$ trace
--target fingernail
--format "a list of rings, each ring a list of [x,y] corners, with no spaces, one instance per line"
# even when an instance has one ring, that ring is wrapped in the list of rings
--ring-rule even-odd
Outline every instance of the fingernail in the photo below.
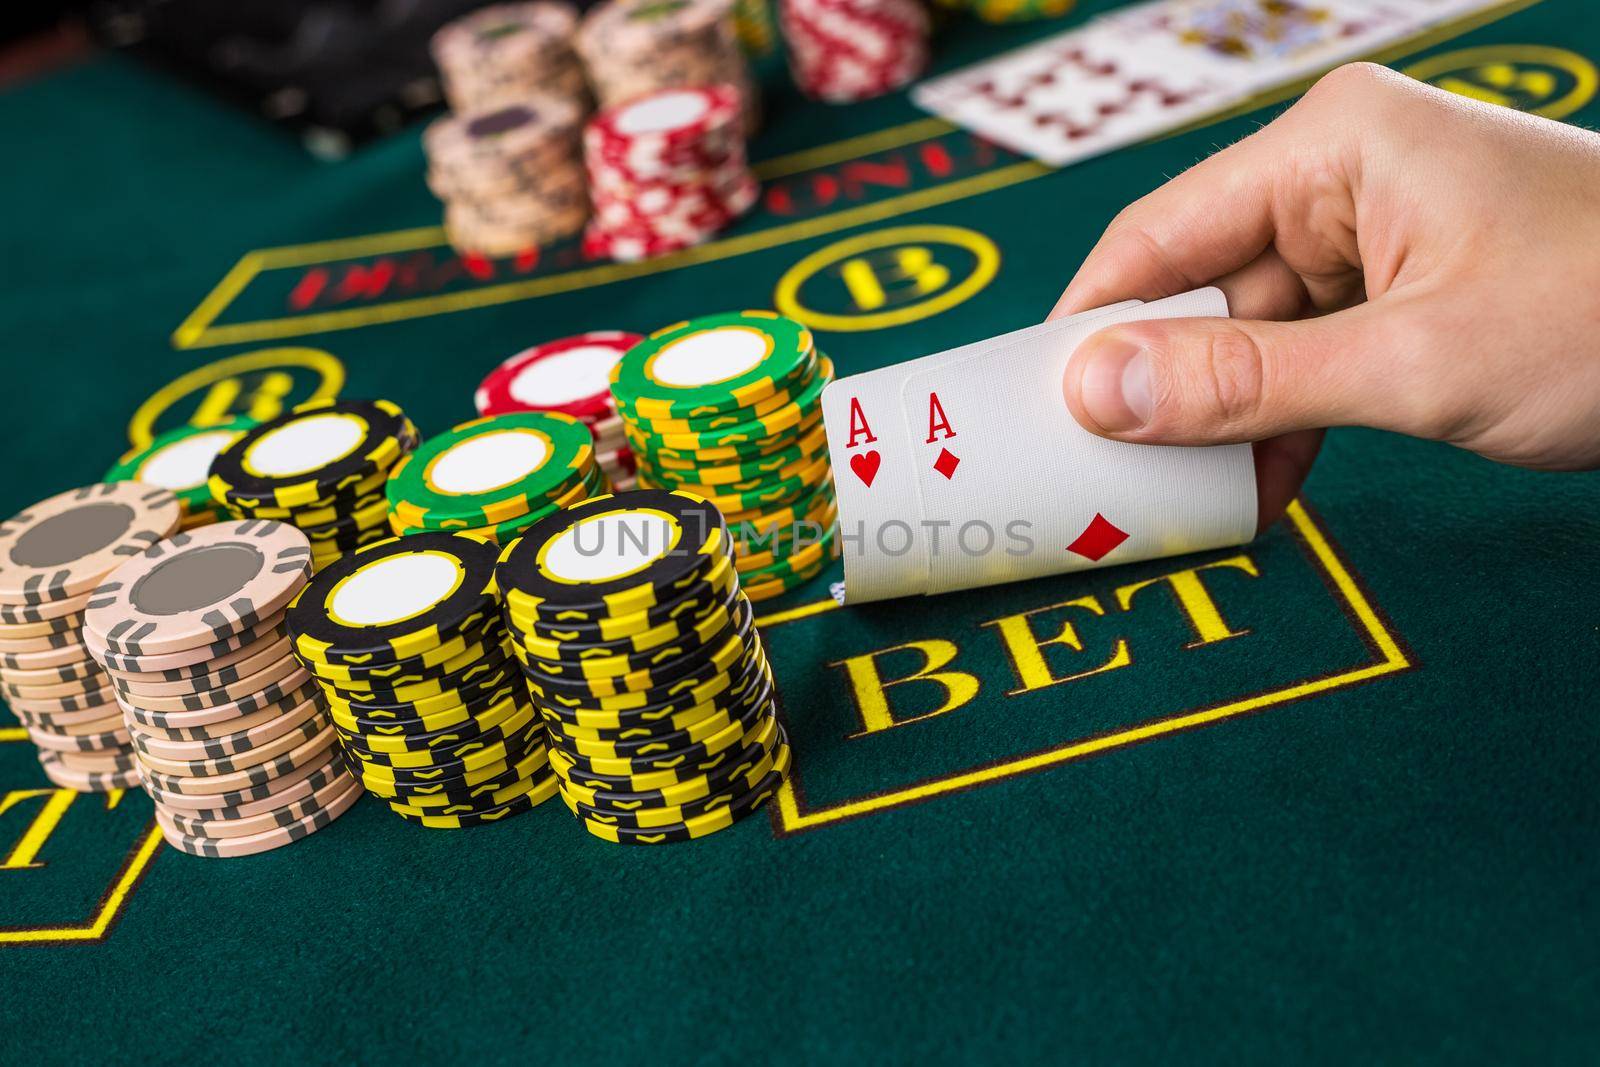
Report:
[[[1081,401],[1087,413],[1101,429],[1116,433],[1132,431],[1147,423],[1153,411],[1153,395],[1150,360],[1143,348],[1123,341],[1107,340],[1089,353],[1081,381]]]

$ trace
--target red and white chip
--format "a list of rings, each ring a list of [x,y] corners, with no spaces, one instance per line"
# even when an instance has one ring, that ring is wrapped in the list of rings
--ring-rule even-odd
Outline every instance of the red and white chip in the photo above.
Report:
[[[482,381],[475,394],[475,403],[480,415],[495,415],[523,411],[553,411],[567,414],[591,424],[611,417],[615,411],[610,391],[610,374],[624,352],[643,339],[641,335],[620,331],[594,331],[546,342],[533,346],[505,360]]]
[[[897,90],[915,79],[927,65],[929,22],[926,10],[915,0],[780,0],[780,12],[791,70],[798,88],[813,98],[839,103],[859,101]]]
[[[631,262],[680,250],[709,240],[756,204],[760,187],[748,167],[742,133],[741,96],[733,85],[662,89],[600,112],[584,131],[585,159],[594,214],[585,233],[583,247],[587,255]]]

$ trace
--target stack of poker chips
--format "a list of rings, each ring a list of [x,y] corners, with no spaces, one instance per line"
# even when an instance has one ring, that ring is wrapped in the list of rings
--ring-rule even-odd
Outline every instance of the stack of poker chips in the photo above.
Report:
[[[584,148],[594,212],[583,240],[587,254],[634,262],[704,243],[754,206],[759,196],[759,184],[747,165],[744,138],[739,127],[738,94],[732,85],[664,89],[601,111],[584,130]]]
[[[551,95],[538,95],[442,118],[429,125],[422,138],[429,162],[428,185],[446,205],[445,226],[450,243],[461,253],[498,257],[518,254],[580,232],[590,213],[579,140],[585,112],[578,102]]]
[[[594,440],[596,461],[615,491],[633,489],[635,464],[623,434],[622,421],[616,410],[609,386],[611,371],[623,354],[643,337],[622,331],[593,331],[535,345],[505,360],[483,380],[473,398],[480,415],[498,415],[527,411],[557,412],[573,416],[588,425]]]
[[[791,71],[798,89],[810,97],[832,103],[856,102],[889,93],[907,86],[925,70],[929,57],[930,20],[920,0],[780,0],[780,11]]]
[[[85,615],[102,580],[126,561],[177,532],[182,516],[178,500],[168,490],[132,482],[90,485],[51,497],[17,514],[0,526],[0,691],[36,746],[44,773],[56,786],[86,792],[106,792],[138,785],[130,738],[110,680],[92,654],[84,630]]]
[[[540,93],[580,102],[586,100],[588,90],[581,65],[573,46],[578,20],[575,7],[557,0],[540,0],[530,3],[498,4],[479,9],[444,26],[432,37],[431,52],[440,72],[445,97],[453,110],[462,111],[495,106]]]
[[[230,518],[212,497],[208,485],[209,469],[216,456],[246,432],[258,425],[258,420],[247,416],[238,416],[207,426],[184,425],[159,435],[149,445],[126,453],[106,475],[106,482],[135,481],[168,489],[176,495],[183,512],[181,528],[188,529]]]
[[[305,535],[288,524],[260,520],[226,521],[174,535],[120,566],[95,590],[85,615],[85,642],[110,676],[134,747],[139,778],[154,802],[156,820],[167,842],[181,851],[201,856],[235,857],[276,849],[318,831],[351,808],[361,791],[348,772],[325,707],[311,676],[295,659],[285,629],[285,608],[311,576],[311,550]]]
[[[361,401],[320,400],[302,404],[247,431],[214,458],[208,484],[212,497],[236,517],[287,522],[302,531],[310,541],[314,567],[318,570],[356,548],[391,536],[385,487],[393,468],[418,445],[418,431],[400,408],[387,400]]]
[[[325,692],[342,748],[366,789],[385,800],[404,819],[429,827],[454,828],[495,822],[530,809],[554,794],[557,785],[549,767],[545,729],[511,660],[494,584],[498,547],[483,539],[463,534],[425,533],[369,546],[318,575],[290,607],[288,621],[295,651]]]
[[[576,43],[601,107],[609,107],[662,89],[727,84],[734,85],[740,97],[743,133],[749,137],[759,125],[760,105],[758,92],[740,48],[732,12],[732,0],[606,0],[586,13]]]
[[[595,459],[595,449],[589,428],[572,416],[554,412],[523,412],[479,418],[431,438],[396,467],[386,487],[394,533],[469,532],[500,543],[510,543],[526,528],[554,510],[609,490]]]
[[[683,492],[642,491],[592,500],[547,517],[503,553],[496,573],[515,653],[549,735],[549,758],[564,801],[588,832],[619,844],[654,844],[698,838],[728,827],[779,790],[790,763],[789,745],[776,716],[772,678],[754,622],[753,608],[741,591],[722,519],[714,507]]]
[[[708,500],[721,510],[734,534],[740,580],[751,601],[779,596],[818,575],[834,557],[837,511],[819,397],[834,373],[831,361],[817,351],[812,333],[795,321],[768,311],[743,311],[708,316],[664,328],[630,349],[613,373],[613,393],[639,467],[639,486],[681,490]]]

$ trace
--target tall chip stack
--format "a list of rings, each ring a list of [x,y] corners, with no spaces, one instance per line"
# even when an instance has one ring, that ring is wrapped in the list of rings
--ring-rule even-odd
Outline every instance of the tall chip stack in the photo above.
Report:
[[[581,103],[587,100],[588,91],[581,64],[573,47],[578,21],[576,8],[558,0],[539,0],[529,3],[496,4],[476,10],[442,27],[431,40],[431,51],[441,77],[444,94],[451,108],[458,112],[490,108],[534,95],[546,95]]]
[[[487,416],[529,411],[559,412],[573,416],[586,424],[593,435],[596,461],[615,491],[633,489],[635,467],[610,390],[610,373],[623,354],[643,337],[623,331],[592,331],[537,344],[508,358],[487,375],[473,395],[478,414]]]
[[[429,162],[428,185],[445,204],[445,229],[452,246],[462,254],[495,257],[514,256],[580,232],[590,213],[580,141],[585,110],[579,101],[543,93],[438,119],[423,132],[423,144]]]
[[[210,465],[219,453],[259,423],[249,416],[236,416],[207,426],[184,425],[158,435],[149,445],[126,453],[104,478],[106,482],[134,481],[166,488],[176,495],[183,511],[181,528],[189,529],[231,517],[212,498],[208,485]]]
[[[507,625],[529,691],[548,729],[549,757],[563,800],[587,832],[614,843],[644,845],[696,839],[729,827],[778,791],[790,766],[790,748],[776,713],[774,686],[749,601],[741,590],[723,520],[714,507],[683,492],[642,491],[588,501],[545,518],[502,554],[497,573]]]
[[[577,47],[601,108],[610,107],[662,89],[732,84],[740,94],[743,131],[747,137],[754,133],[760,122],[760,95],[740,48],[732,12],[732,0],[606,0],[588,11],[579,28]]]
[[[386,400],[321,400],[302,404],[247,431],[214,458],[208,484],[212,496],[231,516],[289,523],[303,532],[310,541],[313,565],[319,569],[361,546],[391,536],[385,486],[394,467],[419,444],[419,432],[398,406]]]
[[[426,827],[455,828],[493,823],[531,809],[555,794],[557,784],[549,766],[545,728],[510,657],[494,580],[499,548],[483,539],[461,534],[425,533],[369,546],[318,575],[289,608],[288,623],[295,651],[325,692],[343,750],[367,790],[384,799],[400,818]]]
[[[831,361],[816,349],[813,334],[801,324],[770,311],[749,310],[708,316],[660,329],[628,351],[613,373],[612,389],[639,467],[639,486],[680,490],[708,500],[720,510],[732,530],[740,580],[749,599],[759,601],[786,593],[821,573],[834,557],[837,511],[819,397],[834,373]]]
[[[851,103],[879,96],[904,88],[926,69],[929,58],[930,20],[920,0],[780,0],[780,15],[791,70],[797,87],[809,97],[831,103]]]
[[[261,520],[225,521],[174,535],[118,567],[93,592],[84,620],[85,643],[110,677],[133,745],[138,776],[154,802],[156,821],[169,845],[196,856],[242,857],[282,847],[324,828],[353,806],[362,790],[346,769],[327,711],[311,675],[295,660],[285,629],[285,608],[311,577],[311,548],[304,534],[288,524]]]
[[[588,254],[630,263],[705,243],[756,204],[760,186],[747,164],[744,137],[740,128],[738,92],[731,85],[662,89],[601,111],[584,130],[584,148],[594,214],[583,238]]]
[[[397,466],[387,484],[391,526],[395,533],[469,532],[503,544],[515,539],[523,530],[554,510],[610,490],[596,461],[593,439],[587,426],[570,415],[553,412],[521,412],[476,419],[430,439]]]
[[[74,489],[37,503],[0,525],[0,691],[35,745],[44,774],[59,787],[85,792],[107,792],[139,785],[132,744],[110,679],[92,654],[84,630],[85,614],[101,581],[125,562],[178,531],[182,513],[178,500],[165,489],[133,482],[117,482]]]

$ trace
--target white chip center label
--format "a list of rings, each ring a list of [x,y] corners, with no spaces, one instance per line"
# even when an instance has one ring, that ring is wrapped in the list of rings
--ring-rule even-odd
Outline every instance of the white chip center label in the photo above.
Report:
[[[175,491],[193,488],[206,483],[212,461],[239,434],[232,430],[219,430],[186,437],[159,451],[144,464],[136,476],[138,481]]]
[[[470,438],[447,449],[434,460],[428,472],[428,485],[439,493],[455,495],[479,494],[499,489],[521,480],[540,469],[548,460],[552,452],[551,444],[544,435],[524,428],[494,431]]]
[[[318,469],[344,458],[356,449],[366,437],[367,428],[364,421],[342,413],[326,413],[295,420],[282,427],[267,432],[251,446],[245,458],[248,468],[259,475],[277,478],[290,477]]]
[[[640,571],[668,555],[679,542],[683,530],[671,516],[653,509],[607,513],[583,519],[552,538],[541,551],[540,558],[544,570],[555,580],[573,583],[595,583],[612,581]]]
[[[747,374],[761,363],[772,350],[771,340],[764,334],[748,327],[727,326],[696,333],[665,346],[654,356],[649,371],[651,379],[669,387],[692,388],[711,385]]]
[[[510,394],[520,403],[534,408],[558,406],[603,395],[609,392],[611,371],[624,352],[613,346],[585,345],[536,360],[519,370],[511,383]]]
[[[709,110],[705,96],[701,93],[682,91],[661,94],[626,108],[616,117],[616,128],[626,135],[651,134],[688,126],[700,120]]]
[[[343,580],[329,598],[328,607],[331,617],[345,626],[385,626],[405,621],[429,610],[450,596],[459,586],[465,575],[458,560],[447,554],[435,552],[419,552],[387,557],[365,566]]]

